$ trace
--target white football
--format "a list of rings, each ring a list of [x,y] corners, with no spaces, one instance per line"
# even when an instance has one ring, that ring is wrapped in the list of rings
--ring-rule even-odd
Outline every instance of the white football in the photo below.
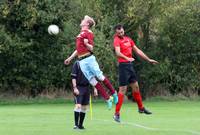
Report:
[[[49,26],[48,29],[48,33],[51,35],[57,35],[59,32],[59,27],[57,25],[53,25],[53,24]]]

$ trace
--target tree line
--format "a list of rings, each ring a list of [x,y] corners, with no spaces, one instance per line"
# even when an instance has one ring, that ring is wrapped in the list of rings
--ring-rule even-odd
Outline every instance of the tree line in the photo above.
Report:
[[[159,61],[159,65],[153,66],[147,63],[135,56],[136,60],[134,63],[139,79],[144,96],[165,95],[171,94],[174,95],[181,93],[187,96],[200,95],[200,0],[108,0],[51,0],[5,0],[0,2],[0,93],[22,94],[35,96],[47,90],[53,92],[61,89],[65,91],[70,91],[71,79],[70,77],[71,67],[66,67],[62,62],[71,54],[75,47],[75,38],[80,30],[79,24],[84,15],[92,16],[96,20],[97,24],[93,31],[95,34],[95,48],[94,52],[101,68],[114,84],[117,89],[118,86],[117,77],[117,64],[112,44],[114,35],[113,26],[120,23],[124,25],[126,34],[134,39],[137,46],[141,49],[149,56]],[[48,34],[47,29],[50,24],[54,24],[58,25],[61,31],[59,35],[53,36]]]

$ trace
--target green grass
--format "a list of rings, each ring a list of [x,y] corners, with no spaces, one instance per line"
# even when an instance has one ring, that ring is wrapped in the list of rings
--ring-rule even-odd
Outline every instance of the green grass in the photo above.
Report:
[[[149,116],[137,113],[137,108],[135,103],[128,102],[123,105],[122,110],[121,118],[122,122],[121,124],[115,123],[112,119],[114,108],[110,111],[106,109],[105,103],[93,103],[93,120],[90,120],[90,115],[89,110],[85,122],[85,127],[88,128],[84,131],[78,131],[72,129],[74,124],[73,119],[73,103],[69,102],[65,103],[49,104],[35,104],[21,105],[17,104],[13,105],[0,105],[0,135],[81,135],[137,135],[200,135],[200,101],[188,101],[164,102],[160,101],[158,102],[153,101],[149,102],[145,102],[145,105],[153,111],[153,115]]]

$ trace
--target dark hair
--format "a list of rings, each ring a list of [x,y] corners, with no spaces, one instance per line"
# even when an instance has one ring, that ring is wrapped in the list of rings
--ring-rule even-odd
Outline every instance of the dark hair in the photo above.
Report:
[[[123,25],[121,24],[117,24],[116,27],[115,25],[113,29],[116,31],[118,29],[124,28],[123,27]]]

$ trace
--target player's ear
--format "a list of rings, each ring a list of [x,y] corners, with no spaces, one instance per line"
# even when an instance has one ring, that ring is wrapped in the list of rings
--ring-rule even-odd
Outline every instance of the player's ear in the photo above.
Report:
[[[87,20],[87,25],[90,26],[89,20],[88,22]]]

